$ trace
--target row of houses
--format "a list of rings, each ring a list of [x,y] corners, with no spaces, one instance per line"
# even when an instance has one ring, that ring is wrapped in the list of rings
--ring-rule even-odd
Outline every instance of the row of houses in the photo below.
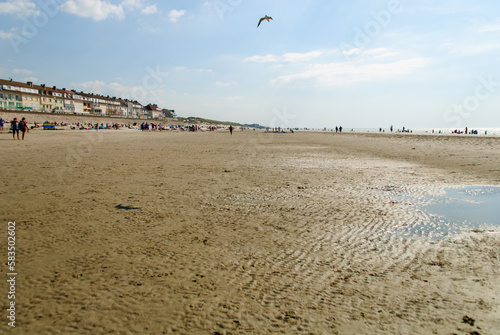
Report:
[[[31,82],[26,83],[9,80],[0,79],[0,108],[7,110],[17,110],[43,112],[116,117],[162,119],[171,118],[175,118],[175,111],[166,109],[159,108],[156,104],[149,104],[144,106],[137,101],[108,96],[104,96],[92,93],[77,92],[76,90],[68,90],[64,88],[51,87],[44,84],[36,85]]]

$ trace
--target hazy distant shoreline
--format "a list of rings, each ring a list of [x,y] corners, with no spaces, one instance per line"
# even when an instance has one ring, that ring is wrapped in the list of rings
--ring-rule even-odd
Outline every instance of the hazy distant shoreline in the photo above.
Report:
[[[32,124],[36,122],[41,125],[45,121],[70,124],[77,123],[117,123],[125,125],[139,124],[145,122],[150,123],[173,124],[171,125],[183,124],[183,121],[152,119],[126,118],[90,115],[57,114],[51,113],[31,112],[21,111],[23,112],[1,110],[0,117],[9,123],[15,116],[19,121],[23,116],[27,119],[28,124]],[[451,133],[456,129],[462,131],[466,128],[443,128],[436,127],[434,128],[410,128],[410,133],[403,134],[419,134],[442,135],[460,135]],[[389,127],[383,128],[381,133],[378,128],[360,128],[344,127],[342,133],[376,133],[391,134]],[[483,127],[479,128],[469,128],[478,130],[478,134],[469,136],[484,136],[486,131],[488,136],[500,136],[500,127]],[[335,132],[335,128],[327,127],[322,129],[304,128],[297,128],[300,130],[323,132]],[[395,134],[400,133],[396,127],[393,132]]]

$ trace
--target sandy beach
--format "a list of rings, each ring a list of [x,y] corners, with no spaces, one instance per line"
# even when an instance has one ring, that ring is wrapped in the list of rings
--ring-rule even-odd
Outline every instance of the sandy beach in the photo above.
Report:
[[[432,227],[434,218],[419,206],[430,196],[442,194],[443,189],[472,185],[500,186],[500,137],[397,134],[342,134],[315,132],[280,134],[253,131],[179,132],[146,132],[125,129],[97,131],[30,131],[24,141],[12,140],[12,133],[0,132],[2,174],[0,215],[3,229],[0,306],[2,311],[0,334],[256,334],[500,334],[500,236],[497,230],[472,230],[435,240],[431,234],[419,234],[418,227]],[[15,330],[8,325],[7,251],[7,222],[15,220],[16,254]],[[408,228],[414,228],[415,234],[402,234]]]

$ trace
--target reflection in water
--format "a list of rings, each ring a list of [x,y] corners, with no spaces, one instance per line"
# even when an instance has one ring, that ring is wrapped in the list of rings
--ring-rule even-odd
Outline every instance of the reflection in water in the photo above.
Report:
[[[445,189],[445,194],[440,196],[427,196],[422,205],[421,210],[431,217],[430,223],[427,219],[416,224],[403,226],[397,228],[392,232],[409,238],[418,237],[424,237],[436,240],[454,236],[462,232],[475,231],[500,231],[500,187],[488,186],[469,186],[462,188],[453,188]]]
[[[440,215],[453,221],[464,221],[479,225],[500,225],[500,187],[482,186],[471,186],[459,189],[446,189],[446,194],[443,199],[427,207],[426,210],[428,213]]]

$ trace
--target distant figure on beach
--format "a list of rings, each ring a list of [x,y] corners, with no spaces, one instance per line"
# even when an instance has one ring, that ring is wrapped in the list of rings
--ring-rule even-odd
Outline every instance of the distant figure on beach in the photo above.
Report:
[[[390,128],[391,134],[393,131],[393,125],[391,125]]]
[[[18,127],[19,129],[22,133],[22,140],[24,140],[26,131],[28,130],[28,126],[26,122],[26,119],[23,117],[21,121],[19,123]]]
[[[17,132],[17,138],[19,141],[19,125],[17,119],[18,118],[14,118],[11,122],[11,129],[13,133],[13,139],[15,139],[15,136]]]
[[[0,131],[3,131],[4,130],[4,126],[5,120],[4,122],[3,118],[0,118]]]
[[[339,129],[339,133],[343,132],[342,131],[342,126],[340,126]]]
[[[230,125],[229,129],[231,136],[233,132],[234,127],[233,129],[232,125]]]

